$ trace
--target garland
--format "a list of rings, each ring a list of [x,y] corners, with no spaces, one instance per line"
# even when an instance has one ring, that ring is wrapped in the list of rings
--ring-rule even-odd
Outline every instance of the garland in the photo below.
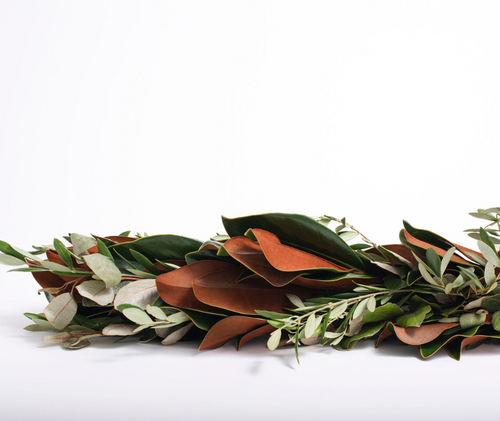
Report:
[[[351,350],[361,338],[376,338],[376,345],[391,336],[406,344],[420,347],[421,357],[428,358],[445,346],[452,358],[460,359],[462,349],[476,347],[485,342],[498,342],[500,338],[500,260],[496,245],[500,243],[500,208],[490,208],[470,214],[489,223],[486,227],[466,231],[477,240],[479,251],[468,249],[429,231],[415,228],[405,221],[400,234],[400,244],[377,245],[344,220],[326,216],[311,218],[304,215],[273,213],[222,220],[228,235],[218,235],[206,242],[175,235],[131,236],[129,231],[116,236],[90,237],[74,233],[64,238],[72,245],[68,247],[56,238],[51,246],[36,247],[29,253],[0,240],[0,263],[21,267],[12,270],[31,273],[50,302],[41,314],[24,313],[33,323],[24,329],[31,331],[57,331],[42,338],[45,343],[61,343],[65,348],[76,349],[88,346],[91,338],[111,336],[119,337],[134,336],[142,343],[158,338],[166,345],[185,339],[201,339],[200,350],[219,348],[234,337],[238,348],[257,336],[268,335],[267,347],[271,350],[290,344],[298,355],[299,345],[329,345],[338,350]],[[338,224],[333,230],[326,226],[332,221]]]

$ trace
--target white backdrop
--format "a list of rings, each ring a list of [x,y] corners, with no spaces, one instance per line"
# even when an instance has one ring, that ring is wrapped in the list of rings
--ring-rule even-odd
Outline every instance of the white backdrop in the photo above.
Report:
[[[468,246],[475,246],[462,231],[479,225],[467,214],[479,207],[499,206],[496,164],[500,150],[500,54],[499,3],[494,1],[208,1],[0,1],[0,174],[1,180],[0,239],[25,248],[74,232],[108,235],[124,231],[181,234],[203,239],[223,230],[219,215],[232,217],[265,212],[287,212],[344,217],[379,244],[397,242],[402,218]],[[442,354],[423,362],[411,348],[393,345],[374,350],[371,342],[344,353],[313,347],[302,350],[302,365],[296,366],[292,350],[267,351],[259,340],[237,353],[230,344],[217,351],[197,353],[195,346],[125,345],[95,341],[95,346],[75,352],[41,344],[41,335],[25,332],[23,311],[41,312],[45,304],[29,274],[4,274],[0,278],[4,299],[0,309],[2,341],[0,407],[9,420],[45,419],[129,419],[166,416],[184,420],[285,419],[349,416],[354,419],[390,420],[446,417],[461,420],[488,415],[491,406],[462,405],[449,393],[453,387],[465,391],[480,383],[481,402],[493,400],[499,347],[488,346],[466,354],[460,364]]]

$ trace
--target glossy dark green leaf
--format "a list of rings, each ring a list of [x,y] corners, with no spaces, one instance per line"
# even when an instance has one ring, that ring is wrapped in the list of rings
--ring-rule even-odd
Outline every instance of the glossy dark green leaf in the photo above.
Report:
[[[0,252],[17,258],[18,259],[22,260],[23,262],[25,261],[25,257],[21,253],[17,251],[9,244],[3,241],[0,241]]]
[[[482,228],[480,228],[480,234],[481,240],[485,243],[497,254],[499,254],[498,253],[494,244],[491,238],[487,232]]]
[[[378,333],[384,326],[385,322],[380,323],[374,323],[376,324],[371,323],[364,326],[358,334],[351,337],[348,337],[342,340],[339,345],[336,346],[336,348],[343,349],[352,349],[356,344],[361,339],[370,337]]]
[[[476,334],[480,326],[477,326],[470,329],[464,331],[459,327],[452,328],[447,330],[443,333],[437,338],[432,341],[422,345],[420,345],[420,351],[423,358],[427,358],[433,355],[440,349],[445,345],[454,339],[462,337],[470,337]]]
[[[446,239],[430,231],[421,229],[414,228],[411,224],[404,220],[403,223],[404,227],[409,234],[418,239],[425,242],[443,249],[446,250],[453,246],[453,243]]]
[[[276,235],[282,243],[319,256],[328,260],[353,267],[361,270],[365,270],[365,265],[355,252],[335,233],[320,223],[311,218],[303,215],[276,213],[271,213],[230,219],[224,217],[222,218],[224,226],[227,232],[231,237],[242,236],[250,229],[255,228],[266,230]]]
[[[492,326],[495,330],[500,332],[500,311],[498,311],[494,313],[491,320],[491,324]]]
[[[500,294],[499,294],[484,298],[482,302],[481,303],[481,307],[486,310],[487,310],[492,313],[494,313],[498,311],[500,311]]]
[[[418,308],[413,312],[399,317],[396,321],[397,325],[401,327],[413,327],[413,326],[417,327],[421,325],[425,319],[425,317],[431,310],[431,305],[423,305]]]
[[[377,308],[372,312],[365,312],[362,321],[365,323],[369,323],[392,320],[404,314],[403,310],[400,307],[393,303],[388,303],[384,305]]]
[[[440,277],[441,275],[441,260],[439,256],[433,248],[430,248],[426,250],[426,256],[427,264],[433,272],[435,276]]]
[[[65,265],[72,269],[74,267],[71,255],[67,248],[64,245],[61,241],[56,238],[54,240],[54,246],[58,255],[60,256]]]
[[[119,253],[125,259],[130,260],[134,260],[133,256],[130,251],[132,249],[142,254],[152,260],[158,259],[162,261],[177,260],[184,260],[186,254],[193,252],[198,250],[202,243],[197,240],[185,237],[174,235],[155,235],[142,238],[131,242],[118,244],[109,247],[110,253]]]
[[[146,270],[155,275],[159,275],[161,273],[160,272],[152,262],[145,256],[139,252],[133,249],[130,249],[130,253],[131,253],[135,261],[139,262]]]
[[[394,275],[391,274],[383,278],[383,280],[385,287],[391,290],[397,290],[406,287],[406,281],[398,276]]]
[[[109,251],[108,248],[101,239],[97,238],[97,240],[98,252],[103,255],[108,257],[113,260],[114,260],[113,256],[112,255]]]

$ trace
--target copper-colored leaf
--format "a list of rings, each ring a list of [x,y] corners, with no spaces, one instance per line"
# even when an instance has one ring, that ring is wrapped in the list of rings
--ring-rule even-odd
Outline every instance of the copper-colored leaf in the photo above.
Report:
[[[306,289],[291,285],[280,288],[276,288],[271,285],[264,279],[257,275],[252,276],[238,282],[236,282],[241,272],[241,267],[237,267],[233,266],[221,271],[211,273],[197,279],[193,283],[193,289],[196,296],[202,302],[212,306],[221,308],[243,314],[256,315],[255,310],[263,310],[281,312],[283,307],[287,307],[291,304],[285,294],[290,293],[297,295],[301,298],[309,297],[312,294]]]
[[[244,344],[253,339],[260,336],[269,334],[275,330],[276,328],[268,324],[268,325],[263,326],[256,329],[242,336],[238,344],[238,349],[240,349]]]
[[[410,345],[423,345],[437,338],[446,330],[458,326],[458,323],[438,323],[424,324],[419,327],[411,327],[403,328],[389,323],[390,328],[401,341]]]
[[[261,276],[274,286],[281,287],[287,284],[304,273],[304,271],[294,272],[284,272],[277,269],[269,263],[259,244],[249,238],[243,237],[234,237],[226,242],[223,247],[229,254],[233,258],[257,274]]]
[[[243,316],[230,316],[219,321],[209,330],[201,344],[199,350],[215,349],[221,347],[231,339],[237,336],[246,334],[253,331],[258,328],[267,325],[267,321],[260,319]]]
[[[235,266],[226,262],[220,261],[207,260],[194,263],[172,271],[159,275],[156,279],[156,283],[158,292],[163,300],[169,304],[178,307],[209,312],[220,312],[220,311],[200,301],[195,295],[193,289],[193,283],[196,279],[212,273],[217,273],[228,268],[234,268]],[[240,271],[244,268],[239,267]]]
[[[442,257],[445,255],[447,250],[438,247],[425,242],[414,237],[405,230],[401,230],[404,237],[410,244],[422,249],[426,250],[430,248],[434,249],[439,256]],[[451,258],[451,261],[458,263],[469,265],[472,263],[454,254]],[[457,248],[465,249],[464,247],[458,246]],[[477,252],[474,253],[477,254]]]
[[[327,269],[342,272],[350,272],[353,270],[341,266],[321,258],[317,256],[289,246],[282,244],[277,236],[270,232],[260,229],[252,229],[251,232],[256,239],[270,264],[280,271],[285,271],[289,272],[298,271],[303,271],[313,269]]]

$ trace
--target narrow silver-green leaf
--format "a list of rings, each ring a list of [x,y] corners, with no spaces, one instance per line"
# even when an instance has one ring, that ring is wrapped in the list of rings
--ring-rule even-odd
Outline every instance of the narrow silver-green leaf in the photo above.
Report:
[[[488,262],[490,262],[496,267],[500,267],[500,259],[497,253],[492,250],[491,247],[482,241],[478,241],[478,246],[481,252],[484,256]]]
[[[439,285],[429,273],[423,264],[419,262],[418,265],[419,270],[425,280],[431,284],[435,285]]]
[[[304,304],[302,301],[297,295],[289,293],[286,294],[286,295],[291,302],[298,308],[302,308],[306,306]]]
[[[146,311],[151,315],[157,319],[162,320],[167,320],[167,316],[164,311],[160,308],[156,306],[152,306],[148,304],[146,307]]]
[[[316,327],[316,318],[314,313],[311,313],[308,317],[306,323],[304,331],[305,338],[309,338],[310,337],[314,334]]]
[[[2,264],[10,266],[21,266],[26,264],[26,262],[15,257],[6,254],[0,253],[0,264]]]
[[[374,296],[372,296],[368,299],[367,304],[367,309],[371,312],[373,312],[375,310],[376,306],[376,300]]]
[[[489,260],[486,265],[484,273],[484,277],[486,285],[490,286],[491,285],[495,282],[495,270],[493,265]]]
[[[73,269],[73,262],[71,256],[71,255],[68,250],[64,245],[59,239],[55,238],[53,243],[57,253],[61,258],[65,264],[67,266],[72,269]]]
[[[441,275],[445,275],[444,274],[451,259],[457,248],[453,247],[446,252],[442,259],[440,268],[441,270]]]
[[[280,342],[281,338],[282,331],[279,329],[271,333],[269,340],[268,338],[267,346],[271,351],[275,350],[278,346]]]
[[[369,298],[366,298],[360,302],[359,303],[356,308],[353,314],[352,318],[355,319],[358,317],[366,310]]]

